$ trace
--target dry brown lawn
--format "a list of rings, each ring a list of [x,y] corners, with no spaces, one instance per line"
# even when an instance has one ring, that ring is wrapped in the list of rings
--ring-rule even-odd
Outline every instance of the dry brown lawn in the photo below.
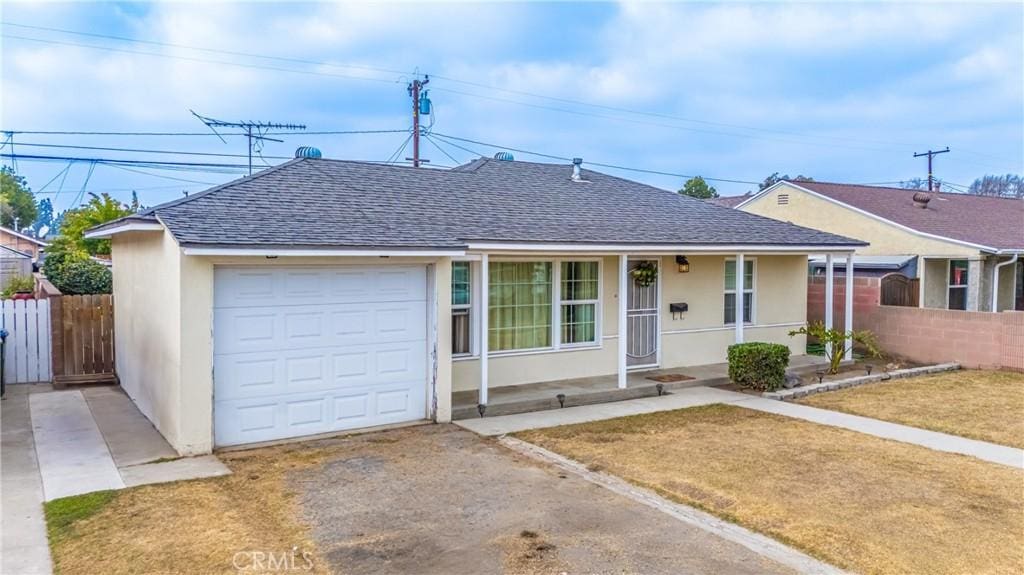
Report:
[[[840,429],[726,405],[715,405],[517,433],[518,437],[653,490],[670,499],[699,508],[768,535],[837,566],[866,574],[926,573],[951,575],[1024,572],[1024,471]]]
[[[275,572],[328,573],[327,563],[319,558],[283,478],[288,470],[320,464],[322,453],[308,447],[286,446],[276,448],[225,454],[221,457],[234,473],[225,477],[146,486],[61,499],[46,504],[49,535],[54,563],[60,575],[94,575],[98,573],[168,574],[238,574],[238,567],[254,567],[254,561],[262,561],[263,570],[251,569],[247,572]],[[313,569],[305,570],[307,556]],[[296,567],[292,571],[281,565]]]
[[[878,383],[810,396],[798,401],[807,405],[869,417],[1024,449],[1024,374],[1011,372],[962,370],[937,375]]]

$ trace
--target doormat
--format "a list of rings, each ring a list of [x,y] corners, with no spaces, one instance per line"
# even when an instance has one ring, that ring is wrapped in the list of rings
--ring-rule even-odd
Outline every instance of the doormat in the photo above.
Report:
[[[668,383],[686,381],[696,379],[693,377],[682,374],[663,374],[665,375],[648,376],[646,379],[662,383]]]

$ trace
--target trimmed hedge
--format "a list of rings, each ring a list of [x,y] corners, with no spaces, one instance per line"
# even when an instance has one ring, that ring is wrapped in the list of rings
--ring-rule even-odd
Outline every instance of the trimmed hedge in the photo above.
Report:
[[[762,342],[751,342],[732,345],[728,347],[728,373],[731,380],[742,387],[751,388],[762,391],[774,391],[782,387],[785,380],[785,373],[789,362],[790,350],[786,345]]]

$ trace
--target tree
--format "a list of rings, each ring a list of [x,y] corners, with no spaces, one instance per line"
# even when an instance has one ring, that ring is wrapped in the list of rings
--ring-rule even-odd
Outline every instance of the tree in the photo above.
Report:
[[[900,186],[904,189],[919,190],[928,191],[928,180],[920,178],[912,178],[912,179],[900,182]]]
[[[799,175],[794,178],[789,177],[788,174],[784,175],[780,175],[779,172],[775,172],[766,178],[759,186],[759,192],[774,185],[780,181],[785,180],[795,182],[813,182],[814,178]]]
[[[101,195],[91,194],[89,202],[78,208],[73,209],[63,212],[59,230],[60,235],[51,245],[47,253],[51,253],[56,249],[74,253],[79,252],[91,255],[110,255],[110,240],[84,239],[84,233],[89,229],[99,225],[134,213],[132,207],[122,203],[113,198],[105,192]]]
[[[37,214],[37,208],[34,196],[23,177],[16,175],[11,168],[7,166],[0,168],[0,225],[19,231],[30,226],[35,222]]]
[[[713,186],[709,186],[701,176],[696,176],[686,181],[682,189],[678,191],[679,194],[701,199],[709,199],[719,197],[717,191]]]
[[[825,346],[825,356],[829,363],[828,374],[837,374],[847,351],[851,351],[856,343],[864,347],[868,354],[874,357],[880,357],[881,353],[875,336],[867,330],[856,331],[852,330],[847,332],[833,328],[826,328],[824,322],[817,321],[788,333],[790,337],[800,334],[812,337],[816,339]]]
[[[969,194],[992,196],[1009,197],[1019,199],[1024,198],[1024,180],[1019,175],[1007,174],[1003,176],[987,175],[975,180],[968,189]]]
[[[52,203],[49,198],[45,198],[38,202],[37,215],[33,228],[33,229],[38,237],[41,229],[44,227],[54,230],[54,213]]]

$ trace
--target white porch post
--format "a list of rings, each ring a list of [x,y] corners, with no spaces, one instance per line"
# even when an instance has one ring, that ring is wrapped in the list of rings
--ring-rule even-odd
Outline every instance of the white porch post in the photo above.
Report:
[[[744,343],[744,319],[745,315],[744,288],[745,264],[745,256],[741,253],[737,253],[736,257],[734,278],[735,282],[734,288],[735,296],[735,343]]]
[[[489,318],[489,258],[487,253],[482,253],[480,263],[480,294],[481,308],[479,322],[480,327],[479,344],[480,385],[479,390],[479,405],[486,405],[488,401],[488,374]]]
[[[826,274],[825,297],[825,328],[829,330],[833,328],[834,292],[834,257],[831,252],[826,255]],[[831,344],[826,343],[826,353],[831,354]]]
[[[625,253],[619,256],[619,278],[618,325],[618,388],[623,389],[627,388],[627,340],[628,336],[627,321],[628,257]]]
[[[854,291],[853,256],[852,252],[847,254],[845,273],[845,298],[844,321],[844,330],[848,332],[853,331],[853,293]],[[844,350],[844,360],[853,360],[852,344]]]

